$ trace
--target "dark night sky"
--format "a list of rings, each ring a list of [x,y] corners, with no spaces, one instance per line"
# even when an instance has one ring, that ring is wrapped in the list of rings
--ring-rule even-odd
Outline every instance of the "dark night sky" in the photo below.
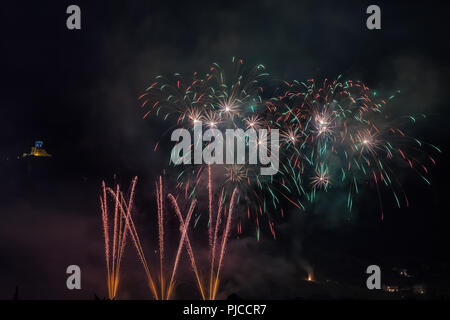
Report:
[[[245,297],[264,298],[293,298],[304,294],[297,281],[312,266],[318,277],[335,280],[366,296],[364,267],[371,264],[408,267],[428,283],[450,288],[449,264],[450,226],[447,185],[449,180],[448,156],[450,129],[446,121],[449,114],[448,10],[438,3],[414,4],[409,1],[370,1],[263,1],[250,2],[170,3],[166,1],[136,1],[119,4],[103,1],[58,1],[57,5],[46,1],[3,4],[0,12],[2,72],[0,103],[0,173],[2,177],[0,203],[0,298],[10,299],[17,284],[22,298],[91,298],[95,292],[102,297],[105,291],[101,226],[97,198],[102,178],[111,182],[115,173],[125,185],[135,174],[140,177],[137,219],[144,223],[152,223],[151,211],[142,207],[153,199],[153,181],[166,166],[167,160],[161,153],[153,154],[153,146],[165,128],[158,120],[144,121],[137,98],[158,74],[204,72],[213,61],[224,65],[234,56],[243,58],[248,66],[261,62],[276,79],[333,78],[340,74],[349,79],[359,79],[382,94],[402,90],[395,104],[399,113],[427,113],[428,119],[415,133],[445,150],[431,174],[433,186],[426,186],[417,179],[404,177],[411,204],[409,209],[394,209],[395,205],[387,201],[384,222],[380,222],[374,194],[365,194],[355,205],[355,214],[350,220],[343,218],[332,192],[305,216],[293,214],[279,225],[279,240],[273,241],[267,231],[258,245],[251,231],[242,239],[232,239],[224,273],[224,297],[234,291]],[[141,268],[134,260],[134,249],[130,247],[124,268],[133,271],[124,275],[122,296],[148,298]],[[20,161],[15,158],[24,152],[38,139],[44,140],[46,150],[55,156],[47,161]],[[70,264],[80,264],[83,274],[83,290],[74,293],[65,288],[65,267]],[[66,30],[66,7],[77,3],[82,9],[82,31]],[[365,27],[367,5],[380,5],[382,13],[382,30],[370,31]]]

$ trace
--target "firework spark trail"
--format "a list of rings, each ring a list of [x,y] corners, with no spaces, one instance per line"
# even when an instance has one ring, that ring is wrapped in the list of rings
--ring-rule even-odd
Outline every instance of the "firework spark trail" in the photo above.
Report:
[[[212,231],[213,229],[212,222],[212,181],[211,167],[209,164],[208,167],[208,204],[209,214],[208,231],[209,243],[209,247],[212,248]]]
[[[192,268],[194,272],[199,289],[203,300],[205,300],[204,288],[201,281],[192,248],[189,238],[186,234],[184,240],[186,244],[188,255],[190,259]],[[168,197],[171,202],[178,217],[180,221],[181,228],[186,229],[187,229],[180,210],[176,200],[175,197],[171,194],[169,194]]]
[[[125,230],[128,229],[135,247],[138,254],[139,259],[143,266],[148,280],[148,284],[151,291],[155,299],[158,300],[159,298],[154,281],[151,274],[150,270],[143,251],[140,239],[135,227],[131,214],[133,203],[135,188],[137,181],[137,177],[135,177],[132,182],[130,197],[127,205],[122,193],[119,188],[117,195],[114,190],[110,188],[104,188],[104,195],[106,195],[106,189],[114,197],[112,198],[118,199],[120,193],[121,200],[118,205],[122,216],[124,218],[125,222],[124,226],[126,226]],[[119,256],[121,260],[123,254],[123,247],[121,247]],[[122,233],[126,236],[126,231]],[[120,242],[124,244],[124,240]],[[119,264],[120,267],[120,261]]]
[[[225,230],[222,236],[221,251],[220,250],[219,261],[217,266],[216,279],[215,277],[214,288],[212,297],[213,301],[216,297],[217,292],[219,283],[219,276],[222,265],[229,233],[230,229],[231,222],[233,209],[236,195],[237,195],[238,190],[236,187],[233,191],[230,203],[228,215]]]
[[[103,198],[100,195],[100,200],[102,215],[102,220],[104,232],[105,248],[105,256],[107,271],[107,280],[108,296],[111,300],[114,297],[111,290],[112,284],[111,286],[110,279],[110,261],[109,254],[110,256],[109,250],[110,252],[109,245],[109,229],[107,211],[106,194],[106,190],[104,181],[102,182]]]
[[[119,216],[118,215],[119,195],[119,185],[117,185],[117,192],[115,200],[114,216],[114,220],[113,239],[113,261],[114,261],[112,269],[112,273],[115,274],[116,261],[117,251],[116,249],[117,245],[118,232],[117,230],[118,224],[118,220]]]
[[[135,225],[131,217],[128,214],[127,219],[127,224],[131,232],[132,239],[138,254],[139,259],[141,262],[143,266],[148,280],[148,284],[151,291],[153,295],[156,300],[160,299],[156,288],[155,281],[154,281],[152,276],[146,259],[143,250],[140,239],[136,230]],[[124,210],[124,214],[126,214]]]
[[[107,270],[107,277],[108,299],[114,299],[117,297],[117,293],[120,277],[120,267],[126,242],[127,230],[124,220],[127,218],[121,214],[119,214],[119,207],[121,207],[119,195],[121,194],[119,185],[116,186],[116,192],[106,186],[104,180],[102,183],[102,196],[100,196],[100,205],[102,213],[102,218],[105,242],[105,255]],[[108,193],[110,193],[114,201],[114,205],[112,238],[113,244],[110,243],[111,238],[109,234],[110,230],[108,214]],[[129,204],[127,205],[132,205],[133,191],[130,195]],[[112,249],[112,255],[111,252],[111,247]]]
[[[157,289],[150,272],[134,223],[129,212],[127,214],[129,225],[135,237],[136,241],[134,242],[142,263],[146,272],[149,282],[151,290],[156,300],[160,299],[163,300],[168,300],[172,297],[179,258],[179,254],[178,251],[173,265],[169,284],[166,283],[165,278],[164,257],[164,226],[163,191],[162,177],[160,176],[159,180],[156,184],[157,211],[158,231],[159,258],[160,262],[160,294],[158,295]],[[180,241],[178,246],[180,251],[182,247],[184,235],[182,231]],[[188,214],[191,215],[196,203],[195,200],[190,207],[192,211]],[[187,221],[185,226],[187,229],[188,223]]]
[[[217,239],[220,222],[222,210],[223,202],[223,189],[222,189],[218,203],[219,203],[218,210],[216,218],[214,234],[213,243],[211,250],[211,254],[210,273],[210,277],[209,294],[210,292],[209,298],[212,299],[212,294],[213,290],[212,285],[213,287],[214,267],[215,263],[216,249]]]
[[[126,236],[128,231],[135,247],[140,261],[144,268],[148,281],[149,287],[156,301],[160,299],[168,300],[172,297],[175,285],[175,279],[183,246],[186,244],[187,251],[198,283],[202,299],[206,299],[190,241],[188,237],[188,229],[197,201],[194,199],[191,204],[185,220],[184,220],[175,198],[171,194],[167,195],[175,210],[177,216],[180,222],[180,238],[174,262],[170,272],[170,278],[167,283],[165,279],[165,272],[170,268],[164,268],[164,256],[160,253],[164,251],[163,199],[162,176],[156,184],[157,211],[158,229],[158,242],[160,250],[159,261],[160,259],[160,282],[159,291],[155,284],[143,250],[141,242],[135,224],[131,215],[137,178],[136,176],[132,182],[128,204],[119,186],[115,190],[106,186],[104,182],[102,183],[103,197],[100,197],[103,224],[105,232],[105,253],[108,276],[108,295],[112,299],[116,296],[118,285],[120,265],[124,250]],[[115,201],[115,214],[114,218],[117,222],[113,231],[118,232],[113,237],[115,244],[110,244],[108,215],[107,214],[107,202],[103,199],[107,199],[108,193]],[[116,251],[111,259],[110,251],[111,247]]]
[[[162,178],[160,175],[159,180],[159,186],[157,182],[156,184],[157,195],[156,193],[157,200],[158,222],[159,244],[160,267],[160,281],[161,297],[164,297],[164,290],[165,286],[164,281],[164,272],[163,268],[164,252],[164,231],[163,208],[163,199],[162,182]]]
[[[193,250],[187,232],[187,226],[190,220],[194,204],[192,204],[185,221],[183,218],[175,197],[171,194],[167,195],[171,202],[180,221],[180,229],[182,233],[181,241],[186,242],[186,247],[196,279],[199,290],[203,300],[204,300],[208,297],[209,300],[215,300],[218,290],[220,281],[220,271],[223,264],[223,260],[225,255],[227,242],[228,241],[232,218],[234,205],[238,192],[238,188],[234,188],[231,199],[226,223],[220,243],[218,262],[217,264],[215,263],[216,251],[221,214],[223,211],[223,188],[222,190],[219,202],[218,212],[216,218],[214,230],[213,243],[210,247],[210,255],[211,259],[210,262],[209,289],[208,296],[205,295],[205,286],[200,277]],[[176,257],[176,263],[179,261]]]
[[[192,214],[196,205],[196,200],[193,200],[190,207],[183,225],[180,220],[180,231],[181,235],[173,267],[168,288],[168,292],[167,296],[170,297],[174,287],[174,280],[178,265],[183,246],[187,233]],[[170,193],[169,195],[169,199],[171,197]]]
[[[123,215],[119,215],[118,219],[119,223],[118,228],[117,247],[116,260],[117,276],[120,269],[120,268],[126,242],[128,229],[126,225],[125,219]],[[119,205],[118,204],[120,200],[117,196],[115,200],[116,201],[116,206],[118,209]],[[122,201],[126,206],[126,203],[122,192],[121,195]],[[117,188],[117,194],[119,194],[120,187],[118,185]],[[117,289],[118,281],[117,280],[116,287],[116,291]],[[115,214],[118,214],[118,211],[115,211]],[[135,195],[130,195],[133,196]]]
[[[117,258],[118,262],[117,264],[117,268],[120,269],[121,263],[123,256],[124,251],[127,237],[128,231],[128,229],[124,220],[125,219],[120,219],[120,223],[119,230],[123,230],[121,236],[119,236],[119,239],[122,238],[122,240],[120,244],[120,248],[121,248]]]

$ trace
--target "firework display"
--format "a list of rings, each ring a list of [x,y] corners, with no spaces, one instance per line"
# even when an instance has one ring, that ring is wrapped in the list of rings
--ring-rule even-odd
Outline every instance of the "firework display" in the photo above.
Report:
[[[257,241],[261,236],[261,225],[265,220],[272,235],[276,240],[275,220],[291,208],[307,213],[310,204],[320,200],[319,195],[334,190],[345,195],[348,212],[352,211],[354,197],[366,190],[375,189],[381,220],[384,220],[383,201],[383,189],[389,190],[398,207],[410,205],[398,173],[409,169],[429,185],[429,167],[437,162],[432,153],[441,153],[439,148],[410,135],[412,125],[427,117],[410,115],[395,116],[392,101],[396,95],[384,99],[360,81],[337,79],[330,81],[326,79],[319,84],[316,80],[297,81],[271,80],[263,65],[245,70],[242,60],[232,58],[234,72],[230,75],[215,62],[204,75],[195,71],[191,80],[186,80],[178,73],[169,78],[158,76],[140,97],[145,119],[151,115],[162,119],[170,125],[163,137],[180,128],[196,133],[200,122],[200,138],[189,145],[195,149],[182,156],[183,166],[170,159],[170,164],[176,174],[176,189],[165,198],[161,176],[156,184],[158,251],[159,268],[150,268],[132,217],[134,194],[137,178],[133,179],[127,202],[119,186],[114,189],[102,185],[103,194],[100,199],[105,239],[108,297],[115,300],[118,291],[120,265],[127,237],[131,239],[146,274],[148,286],[154,299],[168,300],[173,298],[182,251],[186,251],[200,297],[204,300],[216,300],[219,290],[221,272],[232,225],[236,227],[238,235],[243,233],[243,222],[250,219],[255,223]],[[256,138],[257,148],[262,148],[265,153],[273,153],[273,145],[269,147],[263,140],[277,132],[280,137],[277,156],[278,167],[276,174],[260,175],[261,164],[236,162],[223,164],[183,161],[208,145],[201,135],[207,129],[228,130],[258,130],[264,134]],[[168,211],[173,211],[179,222],[178,243],[172,263],[167,259],[164,227]],[[204,242],[209,251],[207,263],[199,262],[197,248],[191,241],[190,232],[196,230],[203,211],[208,211]],[[112,237],[110,231],[108,194],[114,205]],[[241,139],[245,148],[252,149],[250,134]],[[189,205],[185,214],[180,208],[180,201]],[[307,281],[315,280],[309,267]],[[153,150],[158,153],[159,141]]]
[[[126,215],[122,214],[123,207],[121,205],[121,212],[119,212],[119,208],[123,195],[120,190],[118,185],[115,192],[105,186],[104,181],[102,184],[102,189],[103,193],[100,197],[100,203],[104,233],[105,247],[105,254],[107,273],[107,277],[108,299],[116,299],[120,276],[120,267],[126,242],[128,229],[126,226]],[[114,207],[113,222],[112,231],[110,224],[110,215],[108,207],[109,193],[113,194]],[[130,197],[130,201],[126,207],[131,208],[133,197],[132,198],[133,192]],[[128,209],[127,214],[132,214]],[[112,240],[110,236],[112,232]]]
[[[448,18],[446,5],[391,1],[366,4],[349,1],[264,1],[246,2],[93,1],[45,6],[33,0],[26,7],[15,1],[4,3],[5,45],[2,49],[4,81],[2,99],[1,195],[0,300],[95,300],[104,313],[122,307],[134,312],[142,306],[144,314],[163,314],[166,319],[235,318],[290,318],[292,314],[303,314],[303,300],[444,300],[450,298],[450,222],[448,194],[450,127],[447,123],[450,67],[445,41],[441,36]],[[313,315],[323,309],[313,305]]]
[[[379,186],[381,184],[390,189],[399,208],[402,200],[407,207],[409,202],[400,180],[394,172],[407,166],[418,174],[426,183],[430,183],[426,177],[429,165],[435,165],[435,159],[426,152],[441,153],[440,148],[408,135],[409,126],[426,115],[415,117],[410,115],[400,118],[403,122],[397,125],[396,121],[391,119],[388,102],[393,99],[394,94],[387,99],[376,99],[377,92],[371,90],[360,81],[341,81],[339,77],[330,83],[326,78],[321,86],[313,79],[300,83],[296,81],[285,83],[287,88],[284,94],[267,102],[268,107],[277,115],[275,125],[281,129],[285,138],[284,143],[285,161],[283,166],[285,175],[290,180],[289,189],[296,188],[296,193],[308,201],[314,201],[317,191],[326,191],[330,188],[339,188],[347,192],[347,208],[351,211],[354,196],[366,185],[375,186],[379,199],[380,213],[383,220],[383,212]],[[303,207],[300,197],[297,203]],[[283,181],[282,186],[288,185]]]
[[[281,137],[278,174],[270,176],[259,175],[258,165],[240,164],[192,164],[174,167],[179,170],[177,187],[182,190],[186,198],[194,196],[203,181],[212,177],[228,196],[234,188],[238,187],[238,203],[246,208],[238,210],[238,232],[242,232],[242,222],[246,217],[256,223],[256,234],[259,240],[261,219],[265,219],[275,239],[274,221],[276,214],[283,217],[285,202],[307,212],[307,204],[315,201],[318,193],[341,189],[346,195],[347,208],[351,213],[354,197],[364,188],[375,188],[377,193],[381,220],[384,216],[380,187],[385,187],[392,191],[393,198],[400,208],[402,201],[407,207],[409,202],[396,171],[408,167],[429,184],[428,174],[429,166],[435,164],[435,158],[427,153],[440,153],[440,148],[409,135],[410,126],[426,115],[400,117],[401,123],[392,119],[389,102],[395,97],[391,95],[388,99],[378,98],[377,92],[370,89],[361,81],[342,80],[340,76],[334,81],[323,80],[319,85],[313,78],[304,82],[270,80],[262,64],[248,70],[243,67],[243,60],[232,58],[234,73],[230,76],[215,62],[204,75],[196,72],[191,80],[186,80],[176,73],[170,78],[158,76],[140,97],[145,112],[144,118],[154,115],[168,121],[171,129],[182,127],[193,131],[194,124],[200,121],[208,128],[229,129],[267,129],[269,133],[274,129],[279,129]],[[274,90],[273,81],[277,83]]]
[[[304,301],[333,301],[333,309],[342,307],[347,317],[349,300],[450,300],[450,203],[447,199],[450,176],[450,127],[447,123],[450,97],[450,60],[444,39],[449,5],[416,1],[278,1],[270,0],[234,3],[229,1],[104,1],[98,0],[42,5],[42,1],[4,1],[3,85],[1,114],[2,144],[0,151],[1,189],[0,214],[0,300],[23,300],[9,304],[13,312],[28,310],[35,315],[49,313],[48,303],[19,308],[32,300],[68,300],[67,304],[98,305],[102,318],[124,307],[127,314],[138,312],[170,319],[287,319],[304,314],[309,304],[315,316],[325,309]],[[77,307],[71,307],[82,318],[92,314]],[[351,312],[359,318],[365,313]]]
[[[132,181],[128,202],[117,183],[115,190],[106,186],[105,182],[102,183],[102,194],[100,198],[100,204],[104,231],[107,277],[108,299],[115,299],[118,293],[120,268],[128,233],[130,235],[140,261],[145,271],[149,288],[154,300],[170,300],[173,295],[176,282],[175,279],[183,247],[186,247],[189,258],[202,299],[215,300],[217,295],[220,281],[220,271],[222,266],[229,235],[237,189],[234,190],[228,207],[225,204],[223,189],[218,201],[217,213],[214,221],[214,227],[209,228],[210,267],[205,274],[210,274],[203,279],[200,275],[193,248],[189,239],[188,232],[192,216],[197,203],[195,199],[191,202],[187,215],[183,216],[175,196],[169,193],[167,197],[175,212],[180,224],[180,236],[173,264],[170,267],[165,258],[165,246],[164,219],[165,215],[162,176],[156,184],[157,215],[159,259],[159,277],[153,278],[150,266],[144,253],[143,247],[132,216],[137,176]],[[108,204],[109,196],[114,200],[114,209],[112,235],[112,245],[110,240],[111,227],[109,221]],[[222,217],[226,221],[220,234]],[[210,203],[211,219],[213,216],[212,202]],[[222,213],[228,209],[228,214]]]

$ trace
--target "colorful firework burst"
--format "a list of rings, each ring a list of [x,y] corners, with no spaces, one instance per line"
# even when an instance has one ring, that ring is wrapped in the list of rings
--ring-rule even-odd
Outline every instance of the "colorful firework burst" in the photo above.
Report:
[[[219,65],[213,64],[207,73],[201,76],[197,71],[189,82],[176,73],[170,81],[160,76],[142,95],[142,106],[148,108],[144,118],[152,112],[166,120],[173,119],[176,126],[191,129],[196,121],[206,121],[206,126],[221,129],[257,129],[280,130],[281,136],[279,173],[274,176],[263,176],[251,165],[212,165],[208,170],[210,180],[212,166],[214,179],[218,180],[228,196],[236,187],[238,191],[238,202],[246,206],[246,210],[237,210],[238,232],[242,230],[241,221],[246,217],[256,222],[258,239],[261,216],[265,216],[274,238],[273,213],[279,212],[284,216],[283,205],[285,200],[299,209],[306,210],[305,203],[315,201],[317,192],[327,192],[333,189],[345,189],[347,194],[347,207],[351,212],[354,197],[367,182],[372,182],[377,190],[382,219],[384,215],[379,187],[381,183],[391,190],[399,207],[401,195],[408,206],[408,199],[394,171],[404,162],[427,182],[428,165],[436,163],[432,156],[423,157],[425,147],[440,152],[437,147],[409,136],[403,128],[404,124],[399,126],[387,120],[388,111],[386,106],[393,96],[386,100],[376,98],[376,93],[359,81],[341,81],[339,77],[330,83],[326,78],[320,87],[313,78],[305,82],[291,81],[280,82],[280,90],[278,96],[263,96],[264,80],[268,75],[261,64],[247,71],[242,68],[243,61],[233,59],[234,72],[230,78]],[[205,178],[206,165],[190,165],[179,168],[178,187],[184,189],[185,198],[193,196]],[[412,122],[416,122],[416,117],[410,116],[403,118]]]

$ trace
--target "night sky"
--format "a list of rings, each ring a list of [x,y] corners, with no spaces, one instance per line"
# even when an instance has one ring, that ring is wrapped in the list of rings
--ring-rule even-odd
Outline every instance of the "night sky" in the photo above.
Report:
[[[345,79],[358,79],[387,97],[396,90],[402,91],[393,103],[397,114],[426,113],[428,119],[415,128],[414,134],[443,149],[430,173],[431,187],[412,174],[401,176],[411,207],[398,209],[390,197],[384,201],[384,221],[380,221],[380,211],[374,190],[367,190],[356,200],[350,217],[337,193],[329,192],[302,214],[287,206],[288,216],[277,224],[278,240],[273,240],[269,230],[263,230],[261,241],[257,243],[253,226],[249,226],[239,238],[232,234],[224,269],[221,299],[234,293],[244,298],[365,298],[392,297],[380,292],[369,292],[365,286],[367,265],[376,264],[382,268],[382,281],[388,281],[393,268],[408,268],[418,283],[427,285],[430,298],[450,297],[450,231],[448,196],[450,127],[447,120],[449,114],[448,11],[442,4],[374,1],[263,1],[250,2],[205,2],[136,1],[118,4],[107,1],[39,1],[2,4],[0,13],[2,72],[0,103],[0,217],[0,299],[12,299],[17,286],[22,299],[89,299],[106,294],[102,228],[98,198],[102,179],[112,184],[115,180],[126,186],[135,175],[139,176],[136,210],[136,220],[142,231],[144,247],[151,248],[156,238],[151,231],[155,222],[154,181],[168,166],[168,150],[153,151],[154,145],[167,126],[157,118],[144,120],[138,97],[157,75],[177,72],[189,76],[195,71],[206,72],[211,63],[228,64],[233,56],[243,58],[246,65],[264,64],[273,78],[293,80],[335,78],[341,73]],[[134,247],[128,246],[124,262],[120,297],[150,299],[144,273],[137,261]],[[178,298],[198,298],[190,269],[187,264],[180,276]],[[78,264],[82,271],[82,291],[69,291],[66,287],[66,266]],[[79,4],[82,14],[82,30],[71,31],[66,28],[66,7],[71,4]],[[366,29],[366,8],[370,3],[381,6],[382,30]],[[33,146],[35,140],[44,140],[44,148],[54,156],[50,159],[16,159]],[[310,268],[322,283],[313,286],[303,281]]]

